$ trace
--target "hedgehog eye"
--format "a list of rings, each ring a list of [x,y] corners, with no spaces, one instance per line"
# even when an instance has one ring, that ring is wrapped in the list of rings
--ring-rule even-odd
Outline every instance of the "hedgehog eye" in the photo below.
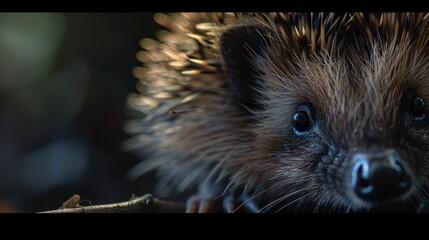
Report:
[[[313,124],[311,116],[309,107],[306,105],[302,105],[298,107],[297,111],[294,115],[293,117],[294,127],[294,133],[297,135],[302,135],[308,132],[312,128]]]
[[[408,95],[408,118],[411,124],[416,123],[423,121],[425,118],[425,101],[420,97],[413,94]]]

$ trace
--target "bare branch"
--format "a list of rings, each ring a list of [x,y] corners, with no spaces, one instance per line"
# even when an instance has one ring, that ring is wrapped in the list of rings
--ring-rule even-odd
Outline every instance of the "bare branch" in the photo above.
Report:
[[[81,206],[77,205],[71,208],[65,208],[54,210],[39,212],[40,213],[185,213],[185,205],[175,202],[163,200],[154,197],[150,194],[147,194],[140,197],[136,197],[128,201],[117,203],[100,205],[88,206]],[[75,202],[80,199],[79,195],[74,195],[68,200],[63,204],[63,206],[67,205],[71,199]]]

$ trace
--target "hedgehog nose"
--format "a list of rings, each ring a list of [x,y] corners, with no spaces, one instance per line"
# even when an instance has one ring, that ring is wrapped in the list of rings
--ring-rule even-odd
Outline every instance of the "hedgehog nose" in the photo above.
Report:
[[[380,202],[400,197],[406,193],[412,187],[410,173],[404,165],[400,157],[396,151],[392,149],[388,149],[377,153],[365,154],[360,153],[355,155],[353,158],[355,164],[352,173],[352,186],[358,197],[365,201],[372,202]]]

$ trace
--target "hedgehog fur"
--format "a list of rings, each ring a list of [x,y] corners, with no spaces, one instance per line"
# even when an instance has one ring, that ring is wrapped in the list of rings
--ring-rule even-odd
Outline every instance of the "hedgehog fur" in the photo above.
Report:
[[[224,193],[240,188],[260,204],[261,211],[280,211],[292,206],[305,206],[313,212],[323,208],[332,211],[360,211],[386,205],[388,210],[396,211],[405,205],[426,206],[429,166],[429,130],[426,118],[417,124],[410,123],[404,101],[410,92],[429,102],[429,17],[425,13],[181,13],[177,14],[156,14],[154,20],[165,28],[157,33],[157,40],[143,39],[141,43],[143,49],[136,56],[144,65],[133,70],[138,80],[137,93],[129,95],[128,104],[138,115],[126,124],[126,131],[134,136],[127,142],[128,149],[138,151],[146,159],[130,171],[130,176],[137,177],[151,170],[157,170],[160,188],[174,187],[176,191],[183,192],[206,181],[225,183]],[[354,153],[373,151],[374,146],[395,149],[410,169],[413,185],[409,193],[389,204],[373,204],[360,200],[350,190],[351,159]],[[292,120],[301,104],[311,105],[313,122],[311,134],[296,134]]]

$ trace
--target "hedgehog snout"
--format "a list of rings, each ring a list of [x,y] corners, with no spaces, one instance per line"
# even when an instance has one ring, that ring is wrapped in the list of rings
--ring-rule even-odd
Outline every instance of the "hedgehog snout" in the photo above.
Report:
[[[393,149],[386,149],[375,153],[357,153],[352,158],[354,164],[352,171],[351,185],[356,196],[365,202],[375,203],[379,203],[400,198],[406,195],[411,188],[412,184],[411,175],[409,170],[406,165],[397,152]]]

